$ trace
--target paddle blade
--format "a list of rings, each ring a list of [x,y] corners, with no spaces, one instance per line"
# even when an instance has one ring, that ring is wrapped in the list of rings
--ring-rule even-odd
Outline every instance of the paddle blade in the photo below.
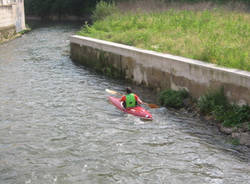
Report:
[[[118,95],[123,96],[121,94],[115,91],[107,89],[104,90],[109,93],[114,95]]]
[[[151,108],[158,108],[161,107],[155,104],[146,104]]]

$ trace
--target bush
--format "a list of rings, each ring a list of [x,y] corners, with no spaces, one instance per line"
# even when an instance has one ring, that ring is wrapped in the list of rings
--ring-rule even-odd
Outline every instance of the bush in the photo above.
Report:
[[[241,107],[234,104],[235,105],[230,105],[228,109],[226,111],[222,108],[215,108],[213,112],[213,113],[215,117],[218,121],[222,122],[223,126],[229,127],[233,127],[238,126],[245,122],[250,122],[250,106],[245,105]]]
[[[216,109],[221,109],[222,111],[226,109],[227,108],[229,104],[227,99],[225,95],[224,94],[224,90],[222,87],[221,89],[214,91],[210,91],[203,96],[198,100],[198,107],[201,113],[206,114],[212,114],[212,112]]]
[[[246,122],[250,122],[250,106],[247,105],[239,106],[235,104],[230,104],[224,94],[224,89],[222,88],[216,91],[211,91],[200,98],[198,102],[198,106],[201,113],[206,114],[213,115],[217,121],[218,121],[223,124],[223,126],[229,127],[233,127],[241,125],[241,124]]]
[[[113,1],[109,3],[101,0],[96,6],[96,8],[93,12],[93,13],[92,17],[91,17],[93,21],[102,20],[106,17],[111,15],[117,12],[118,11],[116,7],[114,2]]]
[[[183,100],[189,96],[187,91],[185,90],[176,91],[171,89],[168,89],[160,93],[159,98],[160,104],[167,107],[177,108],[178,109],[185,106],[184,105]]]

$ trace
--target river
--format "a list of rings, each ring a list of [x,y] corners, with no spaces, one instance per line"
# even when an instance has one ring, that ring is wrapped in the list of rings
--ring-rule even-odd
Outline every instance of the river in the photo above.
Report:
[[[244,146],[233,146],[225,135],[218,132],[217,128],[196,118],[164,108],[154,109],[148,109],[152,114],[154,118],[153,122],[143,121],[133,116],[122,113],[108,103],[106,89],[111,89],[122,93],[127,85],[122,81],[116,80],[100,75],[89,69],[73,63],[69,56],[69,36],[75,33],[80,27],[69,24],[48,24],[36,27],[32,31],[15,40],[0,45],[0,184],[100,184],[122,183],[129,184],[250,184],[250,149]],[[150,91],[139,87],[134,87],[137,94],[146,102],[155,102]]]

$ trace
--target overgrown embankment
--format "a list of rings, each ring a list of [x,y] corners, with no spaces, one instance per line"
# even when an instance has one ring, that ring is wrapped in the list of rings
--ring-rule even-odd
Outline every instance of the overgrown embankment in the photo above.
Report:
[[[159,94],[159,103],[164,106],[170,108],[187,110],[190,113],[194,115],[201,115],[207,119],[216,123],[217,126],[219,126],[220,130],[225,133],[231,135],[234,139],[231,141],[235,144],[244,144],[250,146],[250,106],[246,105],[241,106],[234,104],[230,104],[226,96],[225,96],[223,88],[217,90],[208,92],[197,100],[193,99],[186,90],[175,91],[170,89],[163,91]]]
[[[95,21],[91,26],[86,25],[78,34],[81,35],[134,46],[140,48],[177,55],[199,60],[216,64],[222,66],[250,71],[250,56],[249,52],[250,48],[250,14],[246,12],[230,11],[219,6],[213,5],[213,8],[200,11],[196,10],[186,10],[170,9],[150,12],[146,11],[124,12],[117,8],[115,4],[109,4],[101,1],[97,6],[93,16]]]
[[[119,9],[114,3],[109,4],[101,1],[97,6],[92,17],[94,21],[93,25],[86,24],[78,34],[109,41],[121,43],[150,50],[177,55],[200,60],[228,67],[250,71],[250,57],[249,53],[250,47],[250,14],[246,11],[237,11],[237,6],[210,4],[209,8],[205,8],[199,4],[190,8],[189,4],[185,4],[186,8],[181,4],[181,8],[176,8],[177,4],[171,7],[164,7],[161,3],[159,11],[143,11],[137,9],[134,11],[121,9],[122,4],[118,4]],[[230,104],[222,89],[215,91],[210,91],[197,100],[195,100],[185,91],[176,91],[168,89],[160,94],[159,101],[163,106],[175,108],[179,109],[184,108],[197,114],[201,114],[207,118],[216,122],[222,131],[235,137],[234,143],[239,143],[249,145],[250,133],[250,108],[248,105],[240,106],[234,104]],[[144,10],[148,6],[144,3],[142,6]],[[150,4],[151,8],[156,4]]]

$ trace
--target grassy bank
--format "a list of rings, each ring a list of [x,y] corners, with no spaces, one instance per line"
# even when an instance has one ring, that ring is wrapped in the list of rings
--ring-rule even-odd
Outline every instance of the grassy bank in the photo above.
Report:
[[[184,90],[177,91],[169,89],[162,91],[159,95],[159,103],[164,106],[169,108],[169,107],[177,109],[184,108],[190,109],[191,111],[195,111],[205,116],[209,116],[225,127],[234,128],[241,128],[241,131],[250,131],[250,106],[247,105],[239,106],[235,104],[230,104],[226,96],[225,96],[223,88],[208,92],[202,96],[197,100],[192,99],[188,92]]]
[[[249,52],[250,48],[250,14],[245,12],[227,11],[220,8],[200,11],[183,10],[169,9],[165,11],[151,12],[122,12],[112,4],[107,5],[103,4],[102,6],[106,7],[105,14],[98,17],[98,10],[96,14],[95,21],[91,26],[85,25],[82,30],[77,34],[81,35],[101,39],[133,46],[140,48],[187,57],[228,67],[250,71],[250,56]],[[99,6],[99,13],[103,13],[104,8]],[[112,11],[107,10],[112,9]]]

